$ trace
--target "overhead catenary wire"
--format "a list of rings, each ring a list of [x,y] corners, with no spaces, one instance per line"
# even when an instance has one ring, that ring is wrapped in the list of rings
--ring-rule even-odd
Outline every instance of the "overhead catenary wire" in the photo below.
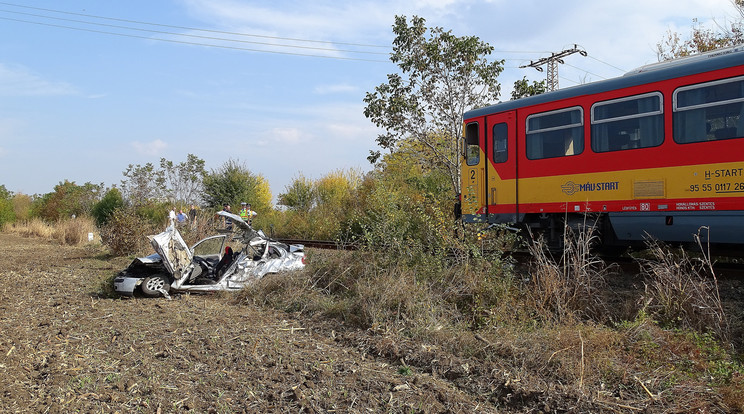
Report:
[[[614,65],[604,61],[596,58],[592,56],[588,56],[589,58],[613,68],[618,70],[619,71],[624,73],[628,72],[628,70],[620,68]]]
[[[564,62],[563,64],[566,66],[568,66],[586,73],[590,75],[592,75],[602,79],[607,79],[607,77],[605,77],[581,68]]]
[[[176,25],[172,25],[125,19],[101,16],[44,8],[35,7],[6,2],[0,2],[3,5],[36,10],[62,14],[93,18],[98,19],[153,26],[195,31],[241,36],[294,41],[300,42],[332,44],[376,48],[389,48],[389,45],[378,45],[357,43],[317,40],[274,36],[233,32]]]
[[[247,51],[287,55],[313,57],[342,60],[362,61],[371,62],[389,62],[386,60],[381,60],[360,58],[339,56],[304,53],[296,52],[280,51],[265,49],[259,49],[225,45],[195,42],[173,39],[169,39],[122,33],[110,32],[99,30],[76,27],[16,19],[5,17],[0,17],[0,20],[6,20],[39,25],[81,31],[111,35],[118,36],[182,44],[210,47],[226,49]]]
[[[231,39],[222,37],[206,36],[192,34],[171,32],[159,30],[138,28],[134,27],[95,22],[57,17],[0,9],[0,13],[10,13],[55,20],[76,23],[128,30],[143,32],[162,34],[209,40],[253,44],[281,47],[339,52],[380,55],[387,55],[387,52],[380,52],[366,51],[337,49],[309,46],[303,46],[253,41],[240,39]],[[31,22],[18,19],[7,19],[25,22]]]
[[[233,38],[201,35],[190,33],[183,33],[76,19],[59,17],[43,14],[1,9],[0,13],[13,14],[45,19],[132,31],[203,40],[208,42],[191,41],[148,36],[79,27],[68,25],[0,16],[1,20],[103,34],[117,36],[216,48],[297,56],[316,57],[331,59],[376,62],[388,62],[390,60],[372,59],[342,56],[336,55],[340,53],[375,55],[389,55],[389,51],[360,50],[344,49],[296,44],[289,44],[248,40],[243,38],[254,38],[322,45],[336,45],[378,49],[390,49],[390,46],[370,44],[263,35],[201,28],[103,16],[30,6],[7,2],[0,2],[1,5],[42,12],[139,25],[184,30],[199,33],[208,33],[239,37]],[[493,53],[514,54],[541,54],[545,51],[511,50],[494,50]],[[272,47],[336,53],[331,55],[275,50],[267,49]],[[266,46],[268,48],[252,48],[212,43],[221,42]],[[522,59],[504,58],[505,61],[525,61]],[[617,69],[622,70],[598,59],[594,59]],[[572,66],[577,69],[601,77],[588,71]],[[516,68],[511,65],[504,68]]]

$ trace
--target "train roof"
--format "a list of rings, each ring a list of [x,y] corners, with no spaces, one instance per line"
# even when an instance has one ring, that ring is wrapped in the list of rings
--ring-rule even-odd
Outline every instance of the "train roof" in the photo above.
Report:
[[[744,45],[737,46],[663,62],[647,65],[633,70],[620,77],[571,87],[515,100],[507,101],[481,108],[471,110],[464,113],[464,119],[468,119],[520,108],[579,96],[599,93],[696,74],[740,65],[744,65]]]

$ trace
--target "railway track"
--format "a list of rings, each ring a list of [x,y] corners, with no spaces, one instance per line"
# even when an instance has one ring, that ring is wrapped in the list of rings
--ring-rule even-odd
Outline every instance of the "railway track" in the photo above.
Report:
[[[309,248],[336,250],[355,250],[359,246],[355,244],[345,244],[330,240],[291,239],[285,238],[281,238],[277,241],[287,244],[299,244]],[[744,263],[731,261],[729,258],[724,257],[722,258],[714,258],[714,264],[713,269],[717,277],[722,278],[744,278]],[[633,274],[640,273],[640,260],[629,256],[613,256],[599,255],[598,257],[607,264],[615,264],[619,266],[624,273]],[[521,250],[506,253],[519,263],[526,264],[531,260],[532,256],[528,251]]]
[[[298,239],[294,239],[280,238],[275,240],[277,240],[283,243],[288,244],[299,244],[309,248],[327,249],[342,250],[352,250],[356,249],[356,245],[352,244],[344,244],[329,240],[318,240]]]

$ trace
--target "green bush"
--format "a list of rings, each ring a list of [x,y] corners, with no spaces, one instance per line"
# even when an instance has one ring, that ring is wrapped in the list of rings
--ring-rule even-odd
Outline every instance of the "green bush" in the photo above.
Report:
[[[98,203],[93,206],[91,213],[95,220],[98,227],[101,227],[108,223],[116,209],[124,208],[124,201],[121,194],[117,188],[111,188]]]
[[[158,225],[164,228],[168,222],[168,214],[173,206],[171,204],[160,202],[161,203],[152,202],[146,203],[148,204],[141,205],[136,208],[136,213],[141,217],[150,223]]]
[[[121,256],[149,251],[149,243],[146,236],[160,232],[149,220],[143,218],[131,209],[117,209],[113,214],[109,221],[101,230],[101,237],[104,245],[108,246],[115,255]]]
[[[0,198],[0,227],[8,223],[14,222],[16,218],[13,206],[12,201],[5,199]]]

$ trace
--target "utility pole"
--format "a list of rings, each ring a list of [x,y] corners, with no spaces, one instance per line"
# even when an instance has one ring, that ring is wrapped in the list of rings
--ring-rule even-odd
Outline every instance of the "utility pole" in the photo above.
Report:
[[[520,68],[532,67],[541,72],[543,71],[542,65],[547,64],[548,71],[547,72],[547,83],[546,87],[547,91],[553,91],[558,89],[558,63],[564,64],[562,58],[578,52],[583,56],[587,56],[587,52],[578,48],[575,44],[573,48],[564,50],[556,53],[552,53],[551,56],[539,59],[536,61],[531,61],[529,65],[520,66]]]

